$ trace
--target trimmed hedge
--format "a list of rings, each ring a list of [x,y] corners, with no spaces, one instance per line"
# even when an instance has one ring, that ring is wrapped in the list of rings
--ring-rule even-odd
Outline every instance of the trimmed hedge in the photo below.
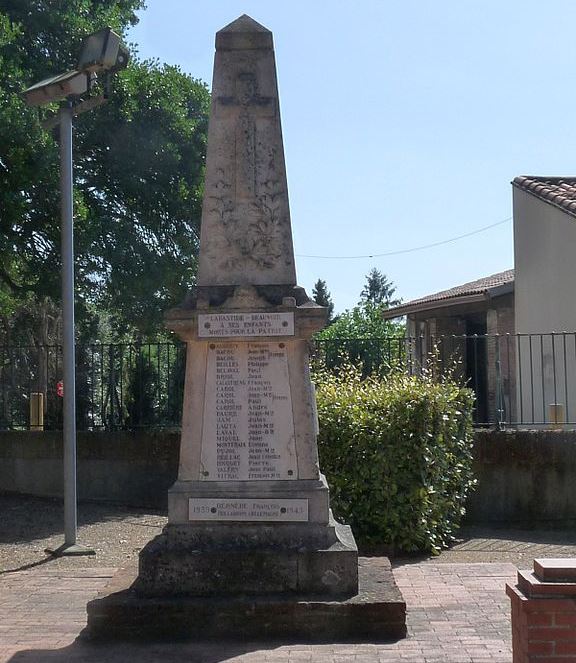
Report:
[[[349,366],[335,374],[325,371],[316,373],[315,378],[320,426],[319,449],[321,466],[327,476],[331,490],[331,502],[336,516],[351,525],[358,540],[363,545],[386,544],[403,551],[423,551],[436,553],[453,540],[452,533],[457,528],[464,513],[464,501],[475,483],[472,473],[472,424],[473,392],[448,380],[437,382],[428,375],[411,377],[396,371],[384,377],[370,376],[363,379],[359,370]]]

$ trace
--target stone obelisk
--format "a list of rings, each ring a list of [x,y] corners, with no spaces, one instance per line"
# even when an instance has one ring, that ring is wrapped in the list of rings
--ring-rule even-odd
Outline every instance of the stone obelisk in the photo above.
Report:
[[[169,522],[164,534],[141,553],[140,591],[150,594],[264,594],[268,592],[354,594],[357,590],[357,551],[350,528],[335,523],[330,514],[328,487],[318,465],[314,392],[309,374],[308,339],[325,324],[325,309],[316,305],[296,283],[296,279],[272,37],[272,33],[245,15],[217,33],[197,285],[185,304],[167,313],[167,323],[187,344],[187,364],[178,480],[169,493]]]
[[[167,323],[188,345],[178,481],[169,491],[169,523],[141,552],[137,579],[127,571],[114,580],[102,596],[88,604],[88,628],[92,637],[150,635],[213,638],[302,637],[306,639],[383,638],[405,635],[405,605],[394,583],[388,561],[360,562],[351,529],[334,521],[330,511],[328,486],[318,464],[315,398],[309,372],[308,344],[311,335],[325,325],[326,310],[311,301],[296,280],[272,38],[271,32],[244,15],[217,33],[197,285],[183,304],[167,313]]]

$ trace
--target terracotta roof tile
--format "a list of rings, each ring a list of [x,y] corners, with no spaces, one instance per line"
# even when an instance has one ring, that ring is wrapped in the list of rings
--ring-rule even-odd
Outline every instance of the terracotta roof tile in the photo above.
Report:
[[[504,271],[436,293],[404,303],[396,307],[389,309],[384,312],[384,317],[387,318],[395,317],[393,313],[397,311],[397,316],[404,315],[414,310],[421,310],[427,308],[434,308],[426,305],[438,302],[440,304],[445,301],[473,295],[485,295],[489,296],[491,290],[505,285],[514,283],[514,269]]]
[[[480,294],[492,288],[513,282],[514,278],[514,270],[510,269],[505,271],[464,284],[408,302],[404,306],[420,303],[443,300],[465,295]]]
[[[513,179],[512,185],[523,190],[548,203],[561,209],[576,217],[576,177],[552,177],[530,176],[520,176]]]

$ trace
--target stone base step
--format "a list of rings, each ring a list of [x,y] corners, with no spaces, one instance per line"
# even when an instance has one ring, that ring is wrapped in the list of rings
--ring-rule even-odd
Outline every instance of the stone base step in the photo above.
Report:
[[[87,638],[100,640],[125,639],[257,640],[274,639],[290,641],[342,642],[346,641],[373,642],[400,639],[406,636],[406,605],[393,577],[389,561],[385,558],[361,558],[359,562],[359,591],[357,595],[341,600],[321,596],[289,597],[279,595],[222,597],[143,597],[131,587],[136,579],[136,570],[121,571],[97,598],[87,604],[88,624],[84,634]]]

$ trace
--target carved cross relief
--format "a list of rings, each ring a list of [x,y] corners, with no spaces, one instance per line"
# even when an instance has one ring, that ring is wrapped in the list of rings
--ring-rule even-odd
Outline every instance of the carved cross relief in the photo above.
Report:
[[[236,197],[240,199],[253,198],[257,196],[257,119],[262,118],[273,118],[276,113],[276,105],[274,97],[264,97],[259,94],[257,79],[254,74],[245,72],[238,75],[236,79],[236,95],[231,97],[222,96],[217,98],[216,108],[218,116],[233,118],[235,126],[235,143]]]
[[[212,213],[218,218],[228,245],[221,269],[239,269],[249,261],[264,270],[275,267],[284,253],[288,264],[292,265],[289,219],[287,215],[285,181],[277,173],[274,161],[277,150],[274,140],[281,140],[280,134],[274,136],[274,127],[259,126],[259,119],[277,117],[277,101],[275,97],[260,96],[256,74],[242,71],[235,79],[235,95],[216,97],[215,117],[222,119],[230,128],[232,167],[218,169],[217,178],[212,184],[209,198],[213,201]]]

